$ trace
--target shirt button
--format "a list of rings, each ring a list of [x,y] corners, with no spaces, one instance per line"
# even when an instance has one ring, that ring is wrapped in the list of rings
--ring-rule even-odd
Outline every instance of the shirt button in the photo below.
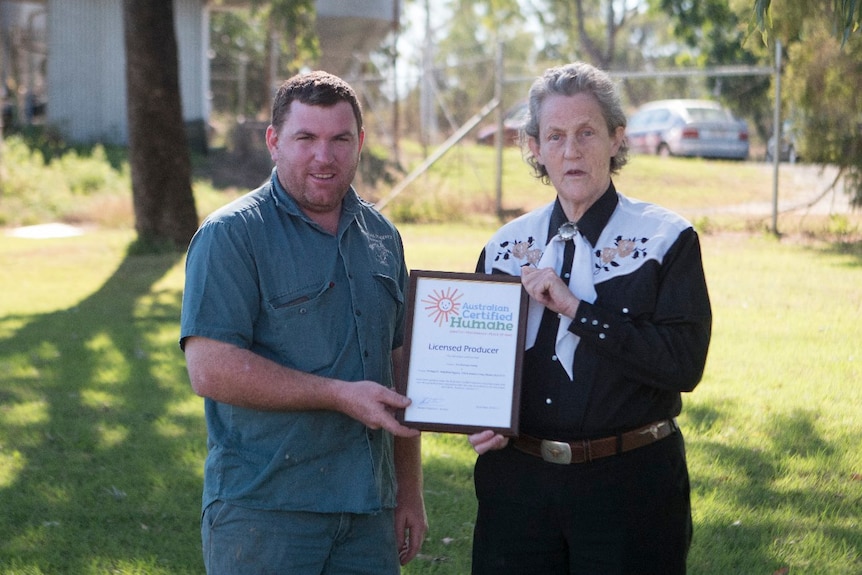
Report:
[[[355,313],[356,316],[361,316],[362,314],[361,310],[356,310]]]
[[[605,324],[607,323],[603,324],[603,328],[605,329],[609,329],[609,324]]]
[[[587,318],[583,317],[585,318],[581,318],[581,320],[580,320],[582,324],[588,323],[587,322]]]
[[[593,326],[595,326],[599,324],[598,320],[594,320],[591,322]]]
[[[564,273],[564,278],[569,279],[570,277],[570,273],[566,273],[565,275]]]
[[[307,309],[305,308],[301,308],[299,311],[300,314],[303,315],[307,313]]]
[[[550,398],[546,398],[545,403],[548,405],[552,404],[552,399]]]
[[[623,308],[622,311],[622,313],[627,314],[629,313],[629,308]]]
[[[552,358],[551,356],[552,361],[556,361],[558,360],[558,356],[556,355],[552,355]]]
[[[606,334],[602,333],[597,337],[602,340],[606,339]]]

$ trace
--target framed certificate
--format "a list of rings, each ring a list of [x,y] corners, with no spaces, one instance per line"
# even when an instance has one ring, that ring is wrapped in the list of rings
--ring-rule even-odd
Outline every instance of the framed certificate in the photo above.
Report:
[[[468,434],[488,429],[510,436],[517,435],[520,403],[521,373],[524,350],[528,299],[519,278],[510,276],[410,270],[403,370],[397,385],[398,391],[411,399],[411,405],[398,413],[398,420],[407,426],[423,430]]]

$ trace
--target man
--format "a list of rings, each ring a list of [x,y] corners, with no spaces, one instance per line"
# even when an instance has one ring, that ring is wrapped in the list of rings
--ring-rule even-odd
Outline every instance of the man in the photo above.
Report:
[[[275,167],[268,183],[210,215],[197,232],[189,248],[180,337],[193,390],[204,398],[209,450],[205,466],[202,527],[204,560],[209,574],[395,574],[419,552],[427,527],[422,491],[419,432],[400,425],[392,414],[410,402],[391,388],[400,367],[407,274],[400,237],[395,227],[358,196],[352,187],[364,139],[361,107],[352,88],[339,78],[319,71],[287,79],[275,97],[265,140]]]
[[[576,63],[547,70],[530,89],[529,115],[525,128],[527,160],[539,178],[555,187],[556,200],[501,227],[480,255],[477,272],[519,275],[530,300],[522,384],[520,436],[513,441],[487,430],[469,437],[478,454],[474,482],[479,505],[474,537],[473,573],[479,575],[683,575],[691,536],[690,493],[683,439],[674,419],[681,411],[680,393],[693,390],[702,376],[710,338],[711,314],[697,233],[688,222],[666,209],[627,198],[616,191],[611,177],[626,163],[625,118],[616,90],[608,75],[587,64]]]

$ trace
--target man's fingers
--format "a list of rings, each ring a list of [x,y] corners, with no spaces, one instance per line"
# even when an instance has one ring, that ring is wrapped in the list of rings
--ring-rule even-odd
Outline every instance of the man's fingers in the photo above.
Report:
[[[380,398],[382,402],[391,407],[398,409],[403,409],[410,405],[411,400],[407,397],[387,388],[382,388],[384,392],[381,398]]]
[[[400,424],[393,418],[393,423],[388,425],[383,425],[384,428],[395,436],[408,438],[420,435],[420,431],[416,429],[410,428]]]

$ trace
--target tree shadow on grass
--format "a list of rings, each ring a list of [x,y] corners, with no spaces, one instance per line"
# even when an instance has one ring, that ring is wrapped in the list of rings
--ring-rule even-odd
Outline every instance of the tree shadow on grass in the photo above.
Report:
[[[856,488],[849,479],[830,477],[832,470],[819,464],[830,461],[839,453],[817,430],[818,413],[799,409],[788,414],[776,414],[759,426],[765,437],[763,447],[735,445],[715,436],[690,438],[688,449],[709,461],[706,470],[692,475],[693,502],[703,501],[713,512],[696,519],[694,542],[689,562],[689,572],[693,575],[710,575],[714,573],[772,573],[785,566],[811,574],[857,573],[862,555],[862,536],[854,526],[862,511],[860,497],[849,497],[834,484],[844,482],[848,489]],[[806,554],[815,556],[820,562],[834,559],[833,563],[818,565],[809,563]],[[851,559],[830,554],[830,550],[846,554]],[[713,419],[701,412],[700,419]],[[716,414],[714,421],[719,423],[721,416]]]
[[[9,465],[0,493],[0,566],[27,573],[200,573],[199,519],[201,472],[205,442],[200,405],[188,386],[183,359],[176,343],[182,294],[176,290],[154,290],[154,286],[178,261],[178,255],[128,256],[100,289],[72,308],[47,314],[9,318],[0,343],[0,369],[3,373],[0,428],[10,443],[0,446],[0,455]]]
[[[825,245],[814,248],[817,252],[825,255],[836,256],[842,256],[850,258],[845,265],[849,267],[858,267],[862,266],[862,240],[855,241],[835,241]]]
[[[473,528],[477,506],[473,486],[473,465],[458,455],[468,451],[470,460],[474,457],[465,437],[457,435],[441,438],[441,434],[425,434],[424,440],[434,436],[445,445],[444,454],[435,456],[423,455],[424,493],[430,529],[420,555],[404,569],[405,575],[413,573],[449,575],[462,575],[470,572]],[[447,453],[455,454],[451,458]]]
[[[688,565],[691,575],[713,575],[717,573],[773,573],[786,565],[799,572],[828,575],[857,573],[862,552],[862,536],[853,526],[862,512],[860,499],[848,491],[859,487],[847,477],[847,493],[829,484],[829,469],[818,469],[818,463],[840,456],[840,450],[818,432],[818,412],[805,409],[775,414],[752,429],[735,430],[742,438],[753,432],[763,436],[762,446],[726,440],[728,421],[741,407],[730,404],[710,405],[692,402],[680,418],[691,460],[699,460],[691,476],[696,531]],[[464,438],[445,438],[441,455],[426,455],[424,459],[426,498],[431,528],[421,556],[404,573],[435,573],[456,575],[469,572],[472,529],[476,509],[472,480],[472,466],[458,457]],[[815,565],[808,555],[816,555],[832,562]],[[794,465],[791,472],[789,460],[802,461],[803,465]],[[808,478],[808,466],[815,469]]]

